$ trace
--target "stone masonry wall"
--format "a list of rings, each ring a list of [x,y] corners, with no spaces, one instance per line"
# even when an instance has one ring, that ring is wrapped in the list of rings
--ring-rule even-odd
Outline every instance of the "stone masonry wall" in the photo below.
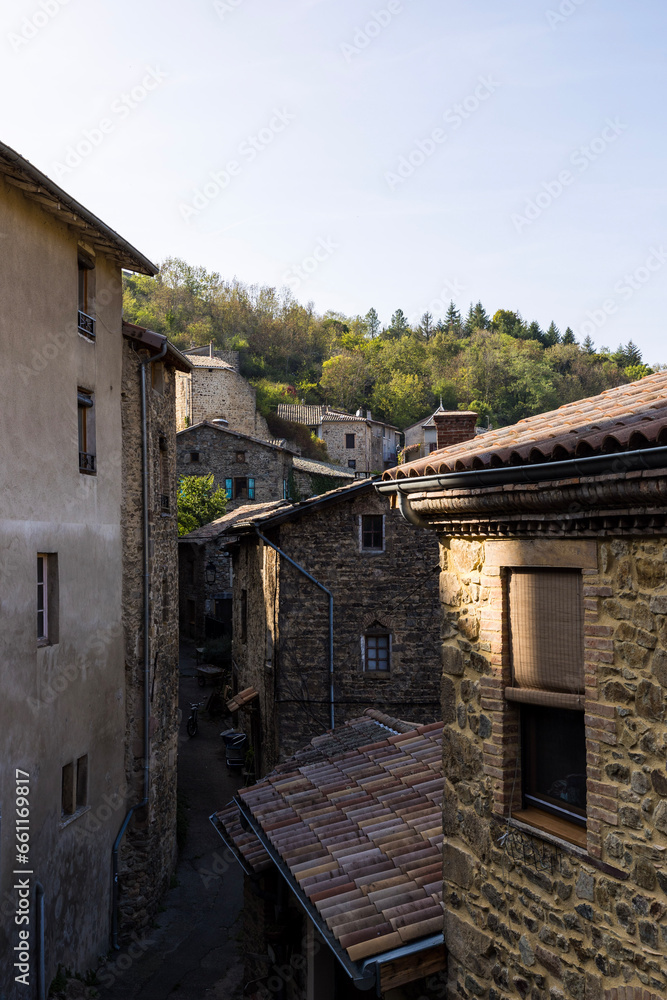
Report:
[[[220,486],[224,491],[226,478],[255,478],[255,501],[260,502],[283,499],[283,484],[288,480],[292,464],[292,453],[285,450],[239,434],[209,426],[200,426],[180,432],[177,436],[177,476],[186,475],[203,476],[213,474],[215,487]],[[246,498],[227,500],[227,512],[253,501]],[[198,453],[198,461],[193,461],[191,457],[192,453]],[[243,454],[243,461],[238,460],[239,454]]]
[[[382,437],[377,439],[373,450],[372,428],[363,417],[356,420],[323,420],[321,427],[321,435],[326,445],[330,461],[348,468],[348,460],[354,460],[356,464],[355,472],[360,473],[379,472],[383,471],[382,450]],[[351,449],[346,448],[346,434],[355,434],[355,447]]]
[[[335,722],[337,726],[373,707],[416,723],[428,723],[440,717],[439,623],[438,618],[438,545],[433,533],[417,530],[389,512],[389,504],[371,488],[365,493],[291,521],[264,533],[334,594],[334,628]],[[273,551],[266,548],[263,558],[255,539],[243,540],[234,562],[234,606],[238,614],[241,588],[248,593],[248,650],[234,657],[239,665],[239,687],[259,686],[263,739],[271,749],[263,754],[263,771],[306,744],[314,736],[330,729],[328,638],[328,596],[284,560],[275,561]],[[363,672],[361,636],[377,622],[392,634],[392,664],[388,675]],[[362,514],[385,514],[385,552],[360,552],[359,519]],[[234,617],[234,649],[239,650],[239,621]]]
[[[443,705],[455,705],[455,718],[445,728],[444,870],[447,944],[450,966],[450,998],[608,1000],[627,996],[667,996],[667,797],[665,699],[667,684],[667,547],[663,539],[627,538],[598,541],[486,542],[474,539],[441,539],[443,626]],[[583,850],[535,833],[516,833],[506,820],[514,791],[514,809],[519,806],[518,710],[504,699],[504,686],[510,682],[505,570],[506,565],[575,566],[583,571],[586,624],[587,845]]]
[[[268,440],[271,436],[265,420],[256,408],[256,391],[238,372],[226,367],[206,367],[199,365],[200,359],[196,359],[197,365],[189,375],[179,373],[177,377],[176,400],[176,422],[177,430],[208,420],[221,417],[226,419],[231,430]]]
[[[122,843],[120,862],[120,907],[122,932],[148,926],[167,887],[177,859],[175,838],[178,668],[178,612],[175,413],[174,406],[175,372],[170,366],[163,366],[163,389],[151,388],[150,367],[147,379],[150,529],[151,616],[150,793],[149,807],[135,815]],[[140,379],[139,357],[128,341],[124,339],[122,402],[123,432],[123,538],[124,550],[123,617],[126,651],[126,777],[128,788],[126,810],[143,796],[143,574]],[[118,816],[118,828],[122,823],[124,812]]]

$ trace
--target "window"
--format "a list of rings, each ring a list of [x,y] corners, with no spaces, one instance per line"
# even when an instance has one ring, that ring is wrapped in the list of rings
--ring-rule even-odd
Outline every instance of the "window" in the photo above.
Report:
[[[58,640],[58,566],[56,554],[50,554],[38,553],[37,559],[37,640],[39,645],[57,644]]]
[[[355,433],[347,433],[345,436],[345,445],[346,449],[355,449]]]
[[[283,499],[288,499],[288,481],[287,479],[283,479]]]
[[[355,469],[356,469],[356,460],[348,460],[348,468]]]
[[[83,252],[79,250],[78,261],[78,331],[84,336],[90,339],[95,339],[95,321],[93,314],[95,267],[93,259]]]
[[[242,588],[241,595],[240,605],[241,643],[247,643],[247,590]]]
[[[388,632],[382,629],[370,629],[362,638],[363,663],[365,672],[388,672],[390,668],[391,636]]]
[[[360,515],[360,526],[361,550],[383,551],[384,547],[384,515]]]
[[[161,394],[164,392],[164,366],[162,362],[157,361],[150,365],[151,371],[151,383],[153,390]]]
[[[229,500],[233,499],[233,482],[232,478],[225,478],[225,490],[226,496]]]
[[[95,410],[93,393],[80,388],[77,393],[78,423],[79,472],[90,474],[95,474],[96,470],[95,437]]]
[[[429,442],[428,450],[429,454],[437,450],[437,442],[431,442],[430,444]]]
[[[190,462],[192,463],[199,462],[200,460],[200,453],[197,451],[192,451],[194,452],[190,452]]]
[[[67,818],[84,809],[88,802],[88,755],[83,755],[74,762],[67,763],[62,768],[61,791],[61,814],[63,818]]]
[[[236,477],[233,481],[233,499],[243,499],[245,498],[255,500],[255,482],[254,478]],[[231,499],[229,486],[227,490],[227,497]],[[225,482],[231,484],[230,479]]]
[[[243,451],[237,451],[236,454],[236,462],[239,463],[244,463],[245,461],[245,457],[246,453]]]
[[[586,815],[586,751],[584,721],[584,634],[583,579],[577,570],[515,569],[509,575],[509,603],[512,685],[505,690],[506,700],[519,703],[523,809],[537,810],[583,826]]]

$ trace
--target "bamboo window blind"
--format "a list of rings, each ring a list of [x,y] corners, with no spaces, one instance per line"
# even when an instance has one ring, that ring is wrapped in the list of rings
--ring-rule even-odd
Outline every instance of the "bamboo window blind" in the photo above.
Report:
[[[509,581],[509,602],[513,684],[505,692],[508,700],[568,709],[584,709],[584,629],[583,584],[581,573],[576,570],[512,570]]]

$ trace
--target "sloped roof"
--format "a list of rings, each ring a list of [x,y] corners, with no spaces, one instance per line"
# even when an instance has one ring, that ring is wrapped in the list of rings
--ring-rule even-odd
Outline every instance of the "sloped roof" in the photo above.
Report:
[[[549,462],[638,449],[652,445],[667,445],[667,370],[606,391],[599,395],[564,405],[556,410],[526,418],[511,426],[487,432],[467,441],[433,452],[428,456],[383,473],[384,480],[426,476],[449,472]]]
[[[200,544],[213,540],[236,524],[237,520],[246,522],[254,514],[261,514],[287,504],[287,501],[278,500],[269,502],[248,504],[239,507],[217,519],[190,532],[179,538],[179,543],[184,542]]]
[[[207,356],[188,354],[189,359],[195,368],[216,368],[223,369],[238,373],[235,367],[219,358]]]
[[[163,335],[123,320],[122,327],[123,336],[140,342],[156,353],[162,350],[166,342],[167,348],[164,360],[178,370],[185,373],[191,372],[191,366],[188,358],[184,355]]]
[[[21,191],[27,198],[36,202],[45,210],[78,233],[82,239],[91,243],[96,250],[115,260],[118,265],[132,271],[152,276],[158,273],[158,267],[91,212],[79,203],[27,160],[6,144],[0,142],[0,171],[11,186]]]
[[[346,469],[344,467],[317,461],[312,459],[300,457],[296,457],[293,461],[294,468],[307,473],[316,474],[332,477],[336,477],[351,480],[355,479],[355,475],[354,470]]]
[[[255,842],[245,836],[235,845],[254,871],[279,862],[283,874],[311,918],[350,962],[356,963],[442,932],[444,920],[442,866],[442,722],[393,734],[375,722],[374,741],[348,748],[326,743],[327,738],[338,737],[340,729],[320,739],[320,759],[293,758],[257,784],[240,791],[237,801],[245,822],[258,834]],[[235,819],[228,808],[214,818],[231,834]],[[369,724],[362,718],[355,725]]]
[[[210,428],[220,433],[234,437],[242,441],[248,441],[265,447],[274,450],[284,451],[293,455],[297,454],[293,450],[275,442],[275,440],[269,441],[245,434],[220,425],[211,421],[204,420],[184,428],[177,432],[177,438],[187,434],[199,428],[206,427]],[[189,356],[187,360],[191,360]]]
[[[398,428],[383,421],[368,417],[364,414],[360,416],[331,408],[325,405],[291,404],[278,404],[277,415],[283,419],[304,424],[308,426],[316,426],[324,422],[358,422],[379,424],[398,431]]]

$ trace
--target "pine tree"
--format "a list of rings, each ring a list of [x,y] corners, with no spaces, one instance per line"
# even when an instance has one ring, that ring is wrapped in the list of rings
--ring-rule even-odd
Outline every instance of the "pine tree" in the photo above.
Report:
[[[589,335],[587,335],[584,340],[581,346],[582,352],[591,355],[596,353],[596,351],[594,343]]]
[[[426,312],[422,315],[418,329],[418,331],[424,339],[427,343],[431,338],[434,332],[432,313]]]
[[[372,306],[365,317],[369,333],[371,338],[375,338],[378,334],[380,330],[380,323],[378,315],[375,309]]]
[[[488,329],[490,325],[490,319],[480,300],[479,300],[472,311],[472,317],[473,329]]]
[[[453,301],[450,301],[444,320],[444,327],[451,332],[458,334],[461,332],[462,325],[461,316]]]
[[[625,357],[625,362],[624,367],[629,367],[642,364],[642,352],[632,340],[629,340],[623,349]]]
[[[527,329],[527,339],[540,341],[541,343],[543,340],[544,334],[538,322],[533,320],[529,325]]]
[[[562,338],[562,343],[568,345],[576,343],[575,335],[571,328],[568,326]]]
[[[389,330],[393,336],[400,337],[409,332],[409,325],[406,317],[403,311],[399,308],[394,313],[391,318]]]
[[[560,333],[554,322],[552,321],[542,339],[543,344],[547,347],[552,346],[560,342]]]

